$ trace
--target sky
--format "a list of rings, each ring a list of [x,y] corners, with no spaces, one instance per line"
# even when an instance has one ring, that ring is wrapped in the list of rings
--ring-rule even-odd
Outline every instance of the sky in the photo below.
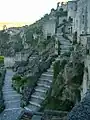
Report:
[[[20,26],[21,23],[21,25],[25,24],[29,24],[33,23],[37,20],[39,19],[45,14],[50,12],[51,8],[56,8],[57,2],[64,2],[68,0],[0,0],[0,26],[4,26],[2,25],[5,24],[9,26],[9,27],[13,25],[13,26],[17,25],[15,26]]]

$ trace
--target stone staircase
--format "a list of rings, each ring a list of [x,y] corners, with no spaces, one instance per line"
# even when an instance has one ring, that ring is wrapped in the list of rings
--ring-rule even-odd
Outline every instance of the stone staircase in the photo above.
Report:
[[[61,50],[60,50],[62,55],[63,54],[66,52],[69,52],[71,47],[72,47],[72,45],[69,40],[64,38],[62,35],[59,35],[57,36],[61,44],[60,46]]]
[[[25,108],[24,106],[25,110],[32,112],[35,112],[39,110],[41,108],[41,104],[45,99],[47,91],[49,90],[53,80],[53,63],[56,61],[54,61],[51,66],[47,71],[48,72],[44,72],[39,79],[36,88],[35,86],[35,91],[31,96],[31,98],[29,102],[29,106],[28,104]],[[58,36],[59,41],[60,39],[61,46],[60,44],[61,50],[61,54],[65,54],[63,53],[68,52],[70,51],[71,44],[70,41],[66,39],[61,36]],[[55,59],[58,60],[60,59],[60,57],[59,55],[58,58]]]
[[[29,105],[23,108],[25,108],[25,110],[31,111],[29,112],[34,112],[38,111],[41,107],[41,103],[45,100],[46,94],[46,93],[50,88],[53,78],[53,66],[52,66],[46,71],[48,72],[44,72],[39,79],[36,88],[35,86],[35,91],[31,96],[31,100],[30,98]]]
[[[0,120],[16,120],[21,112],[22,109],[20,107],[20,96],[14,89],[13,91],[12,84],[12,78],[14,74],[12,70],[11,69],[7,69],[4,82],[3,90],[3,94],[5,106],[5,110],[0,114]]]

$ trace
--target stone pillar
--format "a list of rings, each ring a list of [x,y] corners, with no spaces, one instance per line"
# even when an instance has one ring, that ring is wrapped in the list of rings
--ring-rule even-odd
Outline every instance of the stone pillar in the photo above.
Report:
[[[55,37],[55,53],[56,55],[60,55],[60,43],[57,37]]]
[[[55,54],[58,55],[58,39],[59,38],[55,37]]]
[[[84,70],[84,73],[82,86],[81,95],[81,99],[84,97],[86,92],[87,92],[88,88],[88,76],[86,70]]]

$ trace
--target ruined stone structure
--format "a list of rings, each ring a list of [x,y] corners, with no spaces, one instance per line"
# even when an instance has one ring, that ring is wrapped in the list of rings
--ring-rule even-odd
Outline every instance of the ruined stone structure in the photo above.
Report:
[[[60,1],[58,4],[57,2],[57,10],[60,11],[58,10],[63,9],[65,11],[67,11],[67,3],[63,2],[62,1],[60,5]]]
[[[45,22],[44,27],[43,25],[43,29],[44,37],[47,38],[47,36],[53,36],[55,33],[55,20],[51,19],[49,21]]]
[[[48,37],[46,36],[51,36],[55,35],[56,22],[55,11],[53,10],[52,9],[48,20],[45,21],[43,25],[43,34],[46,39]]]

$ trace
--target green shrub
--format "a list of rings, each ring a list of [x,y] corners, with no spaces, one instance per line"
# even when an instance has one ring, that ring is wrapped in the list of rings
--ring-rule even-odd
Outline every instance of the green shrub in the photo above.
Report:
[[[0,56],[0,64],[4,64],[4,56]]]
[[[46,103],[44,107],[46,107],[44,109],[58,110],[66,111],[70,111],[74,105],[74,103],[68,99],[64,101],[55,97],[51,97],[47,102],[47,100],[45,101]]]
[[[5,70],[0,70],[0,114],[4,109],[5,107],[3,97],[2,90],[4,78],[5,74]]]
[[[23,87],[24,85],[27,81],[25,78],[20,78],[22,77],[18,75],[14,75],[16,76],[13,76],[12,80],[12,84],[15,90],[16,88],[17,92],[20,92],[20,87]]]
[[[53,67],[54,71],[54,79],[56,79],[60,71],[60,60],[59,60],[55,62]]]
[[[61,63],[60,68],[63,69],[64,69],[65,65],[67,64],[67,60],[64,59]]]
[[[79,73],[72,78],[72,82],[75,84],[77,84],[81,85],[83,80],[84,68],[84,63],[80,63],[76,64],[76,69],[77,71],[75,72]]]
[[[21,80],[21,76],[17,75],[14,75],[12,79],[13,80],[17,80],[15,81],[20,80]]]

